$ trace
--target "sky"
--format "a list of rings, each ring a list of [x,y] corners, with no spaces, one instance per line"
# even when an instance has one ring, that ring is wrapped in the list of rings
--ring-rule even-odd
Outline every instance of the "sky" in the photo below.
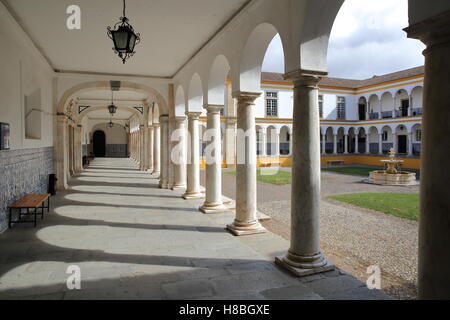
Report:
[[[423,65],[425,60],[421,52],[426,48],[420,41],[407,38],[405,33],[402,29],[408,26],[407,6],[407,0],[346,0],[339,13],[334,24],[330,38],[328,57],[328,71],[330,77],[336,77],[354,79],[367,79],[377,75],[385,74]],[[284,73],[284,62],[283,51],[280,37],[276,35],[269,47],[263,65],[263,71]]]

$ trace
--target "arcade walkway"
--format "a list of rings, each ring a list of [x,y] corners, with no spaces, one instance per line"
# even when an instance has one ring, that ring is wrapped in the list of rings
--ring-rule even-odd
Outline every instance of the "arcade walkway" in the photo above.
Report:
[[[157,188],[158,181],[155,177],[137,170],[137,166],[128,159],[96,159],[91,167],[71,180],[71,189],[52,198],[52,210],[35,230],[28,224],[15,226],[0,236],[0,298],[59,299],[382,299],[390,298],[380,291],[370,291],[361,282],[341,271],[337,271],[300,279],[292,277],[273,265],[273,257],[284,253],[288,245],[286,241],[271,233],[245,237],[234,237],[224,229],[225,224],[233,220],[234,214],[204,215],[197,210],[203,201],[190,202],[180,199],[181,193]],[[67,268],[72,265],[81,267],[81,290],[71,291],[67,289]]]

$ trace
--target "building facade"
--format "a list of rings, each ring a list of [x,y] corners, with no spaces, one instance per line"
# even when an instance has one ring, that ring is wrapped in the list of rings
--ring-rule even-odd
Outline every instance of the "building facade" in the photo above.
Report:
[[[422,112],[424,68],[418,67],[364,80],[355,80],[326,77],[319,84],[319,104],[322,164],[326,165],[330,160],[344,160],[346,164],[380,165],[380,157],[385,158],[391,148],[395,150],[398,157],[404,160],[404,168],[420,169],[420,159],[422,135]],[[283,78],[283,74],[262,72],[261,95],[255,102],[258,165],[280,164],[282,166],[290,166],[292,161],[293,95],[293,84]],[[235,149],[233,139],[227,139],[227,135],[232,135],[236,132],[226,124],[233,123],[235,111],[235,103],[231,95],[231,90],[228,90],[226,106],[221,117],[222,125],[223,159],[224,167],[233,165]],[[201,118],[202,134],[206,129],[206,112],[204,111]],[[207,144],[203,142],[203,155]],[[231,78],[226,85],[231,87]]]

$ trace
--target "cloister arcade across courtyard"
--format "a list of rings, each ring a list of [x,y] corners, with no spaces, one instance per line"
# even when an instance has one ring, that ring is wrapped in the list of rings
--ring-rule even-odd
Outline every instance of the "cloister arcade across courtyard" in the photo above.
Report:
[[[31,53],[27,61],[38,61],[39,69],[30,67],[38,86],[47,88],[49,112],[54,115],[45,124],[54,129],[47,139],[54,155],[54,170],[58,178],[57,185],[62,192],[71,192],[70,179],[84,173],[83,156],[90,156],[94,131],[114,120],[114,130],[126,131],[126,140],[116,144],[127,146],[127,155],[137,163],[140,171],[151,173],[164,197],[164,206],[173,200],[178,211],[181,199],[203,202],[198,208],[189,207],[186,212],[199,211],[206,214],[225,214],[234,212],[232,221],[219,221],[233,236],[249,238],[268,233],[259,220],[257,204],[257,157],[292,156],[291,225],[289,246],[282,255],[273,258],[273,263],[299,278],[336,270],[335,266],[322,253],[320,241],[321,155],[356,154],[379,155],[393,147],[406,156],[422,155],[419,263],[419,296],[426,299],[450,298],[449,207],[449,173],[446,168],[450,147],[450,120],[448,78],[450,71],[450,4],[446,1],[409,0],[408,37],[418,39],[427,44],[424,86],[384,93],[380,96],[368,93],[360,98],[361,120],[371,120],[370,124],[360,125],[359,121],[321,120],[319,112],[319,83],[327,74],[327,48],[332,27],[343,1],[315,0],[264,0],[216,2],[218,13],[210,13],[204,27],[195,23],[207,1],[199,1],[190,20],[182,22],[168,15],[175,31],[167,30],[166,41],[158,38],[167,48],[145,49],[127,69],[106,61],[101,50],[80,63],[70,40],[66,48],[61,48],[58,36],[52,42],[33,34],[29,36],[18,25],[15,14],[31,28],[40,29],[30,10],[13,0],[0,7],[2,16],[9,18],[0,24],[19,31],[25,45],[7,39],[16,46],[25,46]],[[261,72],[263,60],[270,42],[278,33],[282,39],[285,61],[285,79],[293,83],[293,118],[291,124],[260,123],[255,114],[255,100],[261,96]],[[236,168],[235,210],[231,209],[222,193],[222,169],[224,162]],[[144,8],[135,8],[132,19],[145,21],[143,34],[151,29]],[[94,3],[82,0],[82,4],[96,12],[104,10],[105,1]],[[92,44],[96,37],[86,34],[99,21],[79,33],[75,42],[87,37]],[[113,91],[118,112],[114,117],[107,113]],[[200,183],[200,172],[202,163],[205,167],[206,182],[203,189]],[[50,10],[52,1],[42,1],[37,7]],[[245,138],[234,138],[229,132],[245,132]],[[42,55],[33,43],[48,49],[47,55]],[[39,21],[52,29],[57,27],[41,17]],[[16,134],[11,144],[25,146]],[[190,37],[198,48],[193,48],[184,39]],[[409,117],[406,124],[397,124],[400,117]],[[415,96],[423,90],[423,105]],[[130,1],[130,5],[147,6],[141,2]],[[423,114],[422,122],[414,116]],[[152,55],[152,50],[165,50]],[[203,163],[202,154],[209,155]],[[157,189],[152,181],[150,189]],[[174,1],[181,6],[183,1]],[[388,121],[387,125],[378,120]]]

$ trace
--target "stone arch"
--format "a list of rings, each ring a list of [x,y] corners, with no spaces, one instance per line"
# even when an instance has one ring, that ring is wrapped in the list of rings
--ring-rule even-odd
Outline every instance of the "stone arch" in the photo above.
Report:
[[[218,55],[214,60],[211,66],[209,74],[208,83],[208,88],[207,103],[210,104],[220,105],[224,105],[225,101],[226,86],[225,85],[230,72],[230,65],[228,59],[223,55]]]
[[[106,109],[106,106],[96,106],[94,107],[90,107],[87,109],[81,112],[78,116],[77,124],[81,125],[83,119],[90,113],[98,110],[102,110]],[[140,126],[145,124],[145,119],[143,115],[136,109],[132,107],[119,107],[119,108],[128,110],[129,111],[139,119]]]
[[[199,74],[195,73],[192,77],[189,85],[188,94],[188,100],[187,111],[192,112],[194,111],[201,112],[203,107],[203,85],[202,80]]]
[[[291,135],[291,131],[289,126],[282,126],[280,130],[279,138],[280,144],[280,155],[285,156],[291,154],[292,151],[290,145],[292,137]]]
[[[242,51],[242,55],[240,61],[239,74],[237,86],[239,87],[241,91],[252,92],[259,92],[261,83],[261,70],[264,58],[268,47],[273,39],[279,32],[273,24],[267,23],[262,23],[257,25],[250,34]],[[285,49],[282,35],[280,34],[283,47]]]
[[[101,89],[111,90],[111,83],[108,81],[98,81],[96,82],[88,82],[82,83],[71,88],[65,91],[65,92],[59,100],[57,108],[57,114],[67,114],[67,108],[72,100],[81,92],[89,91],[93,91]],[[154,97],[158,105],[162,110],[159,111],[162,113],[168,113],[168,107],[166,102],[160,92],[153,88],[145,85],[127,81],[121,81],[121,89],[126,89],[131,91],[142,92],[147,93]]]
[[[175,93],[175,116],[181,116],[185,115],[187,109],[186,106],[186,98],[185,91],[182,85],[178,85],[178,86]]]

